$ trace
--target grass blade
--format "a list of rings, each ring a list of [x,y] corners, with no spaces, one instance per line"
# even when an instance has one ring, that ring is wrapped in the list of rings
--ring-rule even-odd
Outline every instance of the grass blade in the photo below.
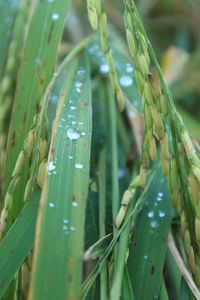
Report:
[[[69,1],[58,0],[53,2],[45,1],[33,1],[32,4],[31,10],[33,10],[32,19],[31,19],[21,67],[13,109],[7,147],[7,161],[5,173],[4,191],[6,191],[11,179],[11,177],[15,163],[23,144],[24,140],[31,125],[35,114],[39,112],[39,103],[51,78],[54,73],[54,69],[58,46]],[[28,167],[27,172],[23,172],[21,180],[20,188],[16,189],[15,200],[16,205],[23,199],[22,195],[24,191],[25,184],[27,180]],[[16,215],[20,211],[20,204],[16,211]]]
[[[2,241],[0,245],[0,297],[2,296],[6,289],[9,285],[15,274],[19,268],[22,264],[31,249],[32,249],[34,241],[35,228],[37,212],[39,201],[40,193],[38,189],[33,195],[32,199],[28,202],[12,226],[7,234]]]
[[[138,219],[128,261],[129,271],[134,293],[136,299],[155,299],[159,294],[162,276],[162,272],[167,246],[167,239],[171,218],[171,205],[165,182],[162,176],[161,170],[160,168],[147,192],[145,205]],[[145,283],[148,282],[148,285]]]
[[[29,299],[78,299],[80,295],[80,289],[82,273],[82,262],[83,240],[86,199],[89,181],[89,169],[91,138],[91,102],[89,72],[89,66],[87,60],[83,60],[80,64],[76,72],[73,82],[67,81],[64,95],[61,95],[61,101],[58,107],[52,141],[49,154],[48,173],[43,191],[37,228],[35,256],[31,290]],[[72,128],[71,122],[77,122]]]

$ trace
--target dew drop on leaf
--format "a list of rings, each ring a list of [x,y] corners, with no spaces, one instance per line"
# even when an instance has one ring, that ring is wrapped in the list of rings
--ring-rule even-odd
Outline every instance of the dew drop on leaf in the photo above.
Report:
[[[109,72],[109,67],[107,63],[104,63],[100,65],[100,72],[103,74],[108,74]]]
[[[59,14],[57,13],[53,13],[52,16],[52,20],[57,21],[59,18]]]
[[[76,163],[75,166],[77,169],[81,169],[85,166],[81,163]]]
[[[124,87],[128,87],[132,85],[133,84],[133,80],[131,76],[127,75],[122,75],[119,79],[119,81],[120,85]]]
[[[67,131],[67,135],[70,140],[76,140],[80,138],[81,134],[76,128],[69,128]]]

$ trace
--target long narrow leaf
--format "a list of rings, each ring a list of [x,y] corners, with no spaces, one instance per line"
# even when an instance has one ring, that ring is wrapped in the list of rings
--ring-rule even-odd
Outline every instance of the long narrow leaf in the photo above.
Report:
[[[9,285],[15,274],[19,268],[22,264],[29,252],[32,248],[34,243],[34,239],[36,219],[39,201],[40,193],[38,189],[34,193],[32,198],[26,205],[12,226],[7,234],[4,238],[0,245],[0,298],[6,289]]]
[[[84,226],[86,199],[89,181],[89,168],[91,137],[91,103],[89,73],[89,69],[88,62],[84,60],[78,68],[75,75],[73,82],[67,81],[65,93],[61,97],[57,112],[48,163],[48,172],[42,196],[36,236],[36,244],[33,275],[32,279],[31,290],[29,299],[39,300],[46,299],[78,299],[80,295],[80,291],[82,272],[82,258],[84,235]]]
[[[134,238],[130,250],[130,254],[128,264],[131,279],[134,292],[135,298],[144,300],[153,299],[159,295],[162,276],[162,272],[167,246],[167,239],[171,218],[171,205],[164,178],[162,176],[161,170],[160,168],[147,192],[145,205],[138,219]],[[148,280],[148,286],[146,283]]]
[[[23,60],[19,76],[15,100],[13,108],[8,140],[7,153],[7,163],[5,173],[4,191],[6,191],[9,184],[15,163],[23,144],[24,140],[31,125],[35,114],[39,112],[39,103],[50,80],[54,73],[54,69],[58,46],[68,5],[69,0],[60,0],[56,1],[32,1],[30,26],[28,31],[27,40],[23,56]],[[21,205],[19,204],[23,197],[24,188],[27,180],[28,172],[28,164],[26,170],[21,178],[20,188],[16,189],[15,195],[16,215],[19,212]]]

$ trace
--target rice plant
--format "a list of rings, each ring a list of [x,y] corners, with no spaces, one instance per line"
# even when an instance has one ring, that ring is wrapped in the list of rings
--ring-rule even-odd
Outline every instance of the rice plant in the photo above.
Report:
[[[134,300],[200,299],[200,206],[200,168],[199,125],[195,118],[198,114],[197,109],[193,116],[184,108],[188,105],[177,105],[177,99],[186,96],[199,89],[196,82],[191,86],[183,75],[186,67],[196,79],[199,72],[196,68],[198,57],[198,36],[196,50],[187,52],[173,46],[163,53],[164,60],[158,59],[154,49],[156,31],[150,31],[146,23],[153,10],[163,12],[168,10],[176,15],[179,10],[176,5],[162,0],[158,6],[141,1],[125,0],[121,2],[96,0],[78,1],[58,0],[0,0],[0,15],[1,50],[0,59],[0,182],[0,299],[6,300],[87,299]],[[200,9],[195,2],[189,8],[187,3],[183,3],[183,9],[191,9],[191,14],[198,15]],[[187,33],[180,32],[177,39],[186,39]],[[192,108],[198,106],[194,99]]]

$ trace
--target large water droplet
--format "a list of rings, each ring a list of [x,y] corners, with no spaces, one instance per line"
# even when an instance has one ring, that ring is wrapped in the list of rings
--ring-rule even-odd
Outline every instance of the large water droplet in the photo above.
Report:
[[[75,87],[78,88],[82,87],[82,82],[80,81],[76,81],[75,83]]]
[[[71,105],[70,108],[72,110],[76,110],[76,106]]]
[[[76,140],[80,138],[81,134],[77,129],[73,128],[69,128],[67,131],[67,135],[70,140]]]
[[[159,217],[163,218],[165,216],[165,212],[160,210],[159,211],[158,213]]]
[[[76,163],[75,166],[77,169],[81,169],[85,166],[81,163]]]
[[[73,201],[72,204],[73,207],[78,207],[78,202],[77,201]]]
[[[57,13],[53,13],[52,16],[52,20],[57,21],[59,18],[59,14]]]
[[[133,84],[133,80],[132,77],[131,77],[128,75],[124,75],[120,77],[119,81],[120,85],[124,87],[128,87],[132,85]]]
[[[150,224],[151,228],[157,228],[159,225],[157,221],[151,221]]]
[[[109,67],[107,63],[104,63],[100,65],[100,71],[102,74],[106,74],[109,73]]]
[[[49,207],[53,208],[54,206],[55,208],[55,204],[51,202],[49,202]]]
[[[149,211],[148,213],[148,217],[151,218],[155,217],[154,216],[154,212],[153,211]]]

